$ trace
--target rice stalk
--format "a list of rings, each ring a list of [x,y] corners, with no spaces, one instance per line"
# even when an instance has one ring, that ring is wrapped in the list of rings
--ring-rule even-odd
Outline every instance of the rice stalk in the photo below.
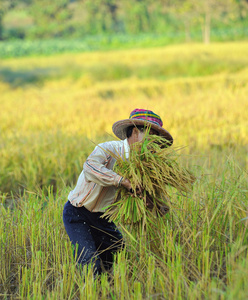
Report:
[[[195,176],[178,162],[179,155],[178,150],[172,147],[166,147],[168,142],[165,138],[155,135],[146,135],[142,142],[131,145],[129,161],[120,157],[115,156],[116,160],[114,171],[123,177],[130,180],[133,192],[128,191],[125,187],[119,187],[116,193],[114,203],[108,207],[104,215],[108,217],[110,221],[113,221],[128,226],[131,232],[134,227],[140,234],[153,230],[152,228],[156,223],[156,218],[166,213],[169,209],[170,205],[169,196],[167,190],[168,186],[174,187],[181,193],[185,192],[187,193],[191,191],[193,182],[195,181]]]

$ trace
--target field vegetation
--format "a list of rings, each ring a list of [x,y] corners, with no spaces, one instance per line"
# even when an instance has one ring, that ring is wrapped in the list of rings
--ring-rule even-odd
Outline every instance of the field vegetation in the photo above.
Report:
[[[0,70],[0,192],[0,229],[1,235],[0,296],[4,299],[232,299],[245,299],[248,293],[248,254],[247,209],[248,187],[247,181],[248,122],[247,118],[248,104],[248,42],[204,45],[194,44],[154,48],[68,54],[45,57],[10,58],[1,61]],[[124,234],[126,249],[117,255],[113,272],[94,279],[92,271],[78,268],[73,258],[71,246],[63,226],[62,211],[69,192],[75,184],[86,157],[99,142],[115,139],[110,129],[115,121],[127,118],[133,108],[148,108],[159,114],[164,122],[164,127],[173,135],[175,147],[182,147],[180,163],[192,171],[197,178],[191,193],[186,198],[172,188],[167,188],[171,201],[170,213],[158,218],[154,228],[156,239],[130,234],[128,226],[119,225]]]
[[[150,0],[131,0],[127,1],[109,0],[98,0],[95,2],[88,0],[57,0],[51,6],[49,0],[43,0],[42,2],[38,0],[2,0],[0,7],[0,40],[43,40],[56,38],[59,43],[59,39],[78,39],[83,40],[88,36],[93,36],[93,40],[99,36],[120,35],[132,35],[149,34],[150,36],[156,34],[164,36],[167,42],[184,40],[185,41],[203,41],[208,44],[211,41],[225,41],[247,39],[247,23],[248,5],[246,0],[219,0],[218,2],[211,0],[193,0],[173,1],[167,0],[151,2]]]

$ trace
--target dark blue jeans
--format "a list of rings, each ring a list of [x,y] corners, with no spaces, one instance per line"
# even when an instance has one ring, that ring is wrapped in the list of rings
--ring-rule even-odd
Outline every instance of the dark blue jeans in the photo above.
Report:
[[[103,213],[99,212],[90,212],[84,207],[74,207],[69,201],[64,205],[63,216],[63,220],[65,228],[71,242],[74,246],[74,255],[78,263],[84,265],[92,262],[95,267],[94,272],[100,274],[104,269],[109,270],[113,263],[113,253],[123,248],[123,239],[122,235],[113,222],[108,222],[107,218],[100,218]]]

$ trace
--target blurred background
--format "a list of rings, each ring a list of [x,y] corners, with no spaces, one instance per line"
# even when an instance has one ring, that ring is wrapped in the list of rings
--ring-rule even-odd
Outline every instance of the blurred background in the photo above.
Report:
[[[248,16],[248,0],[242,0],[162,0],[119,0],[58,0],[54,1],[44,0],[0,0],[0,41],[22,41],[18,53],[14,53],[14,48],[7,47],[8,43],[1,45],[0,57],[25,55],[31,52],[47,54],[53,52],[75,51],[116,48],[126,46],[131,47],[135,45],[144,46],[153,46],[186,42],[201,42],[238,40],[247,38]],[[50,40],[46,45],[30,42],[38,40]],[[68,42],[61,42],[69,39],[74,41]]]
[[[164,122],[164,127],[173,134],[175,147],[181,147],[194,158],[193,164],[216,167],[221,160],[225,162],[231,154],[242,167],[247,167],[248,123],[247,119],[248,103],[247,99],[248,89],[248,0],[155,0],[55,0],[0,0],[0,165],[0,191],[21,193],[26,188],[32,190],[53,185],[54,189],[74,184],[86,157],[98,142],[117,138],[112,134],[112,124],[118,120],[128,118],[131,111],[136,108],[149,109],[160,115]]]

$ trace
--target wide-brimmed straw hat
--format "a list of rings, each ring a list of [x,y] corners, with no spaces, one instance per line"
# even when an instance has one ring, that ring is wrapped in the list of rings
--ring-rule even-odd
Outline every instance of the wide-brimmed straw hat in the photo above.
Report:
[[[115,135],[119,138],[123,140],[127,137],[126,134],[127,128],[133,125],[136,126],[142,125],[146,126],[150,126],[153,129],[158,132],[158,134],[168,140],[168,144],[172,145],[173,141],[173,139],[170,133],[162,127],[163,123],[160,117],[160,116],[149,110],[141,109],[136,109],[131,112],[129,119],[126,119],[118,121],[114,123],[112,129]]]

